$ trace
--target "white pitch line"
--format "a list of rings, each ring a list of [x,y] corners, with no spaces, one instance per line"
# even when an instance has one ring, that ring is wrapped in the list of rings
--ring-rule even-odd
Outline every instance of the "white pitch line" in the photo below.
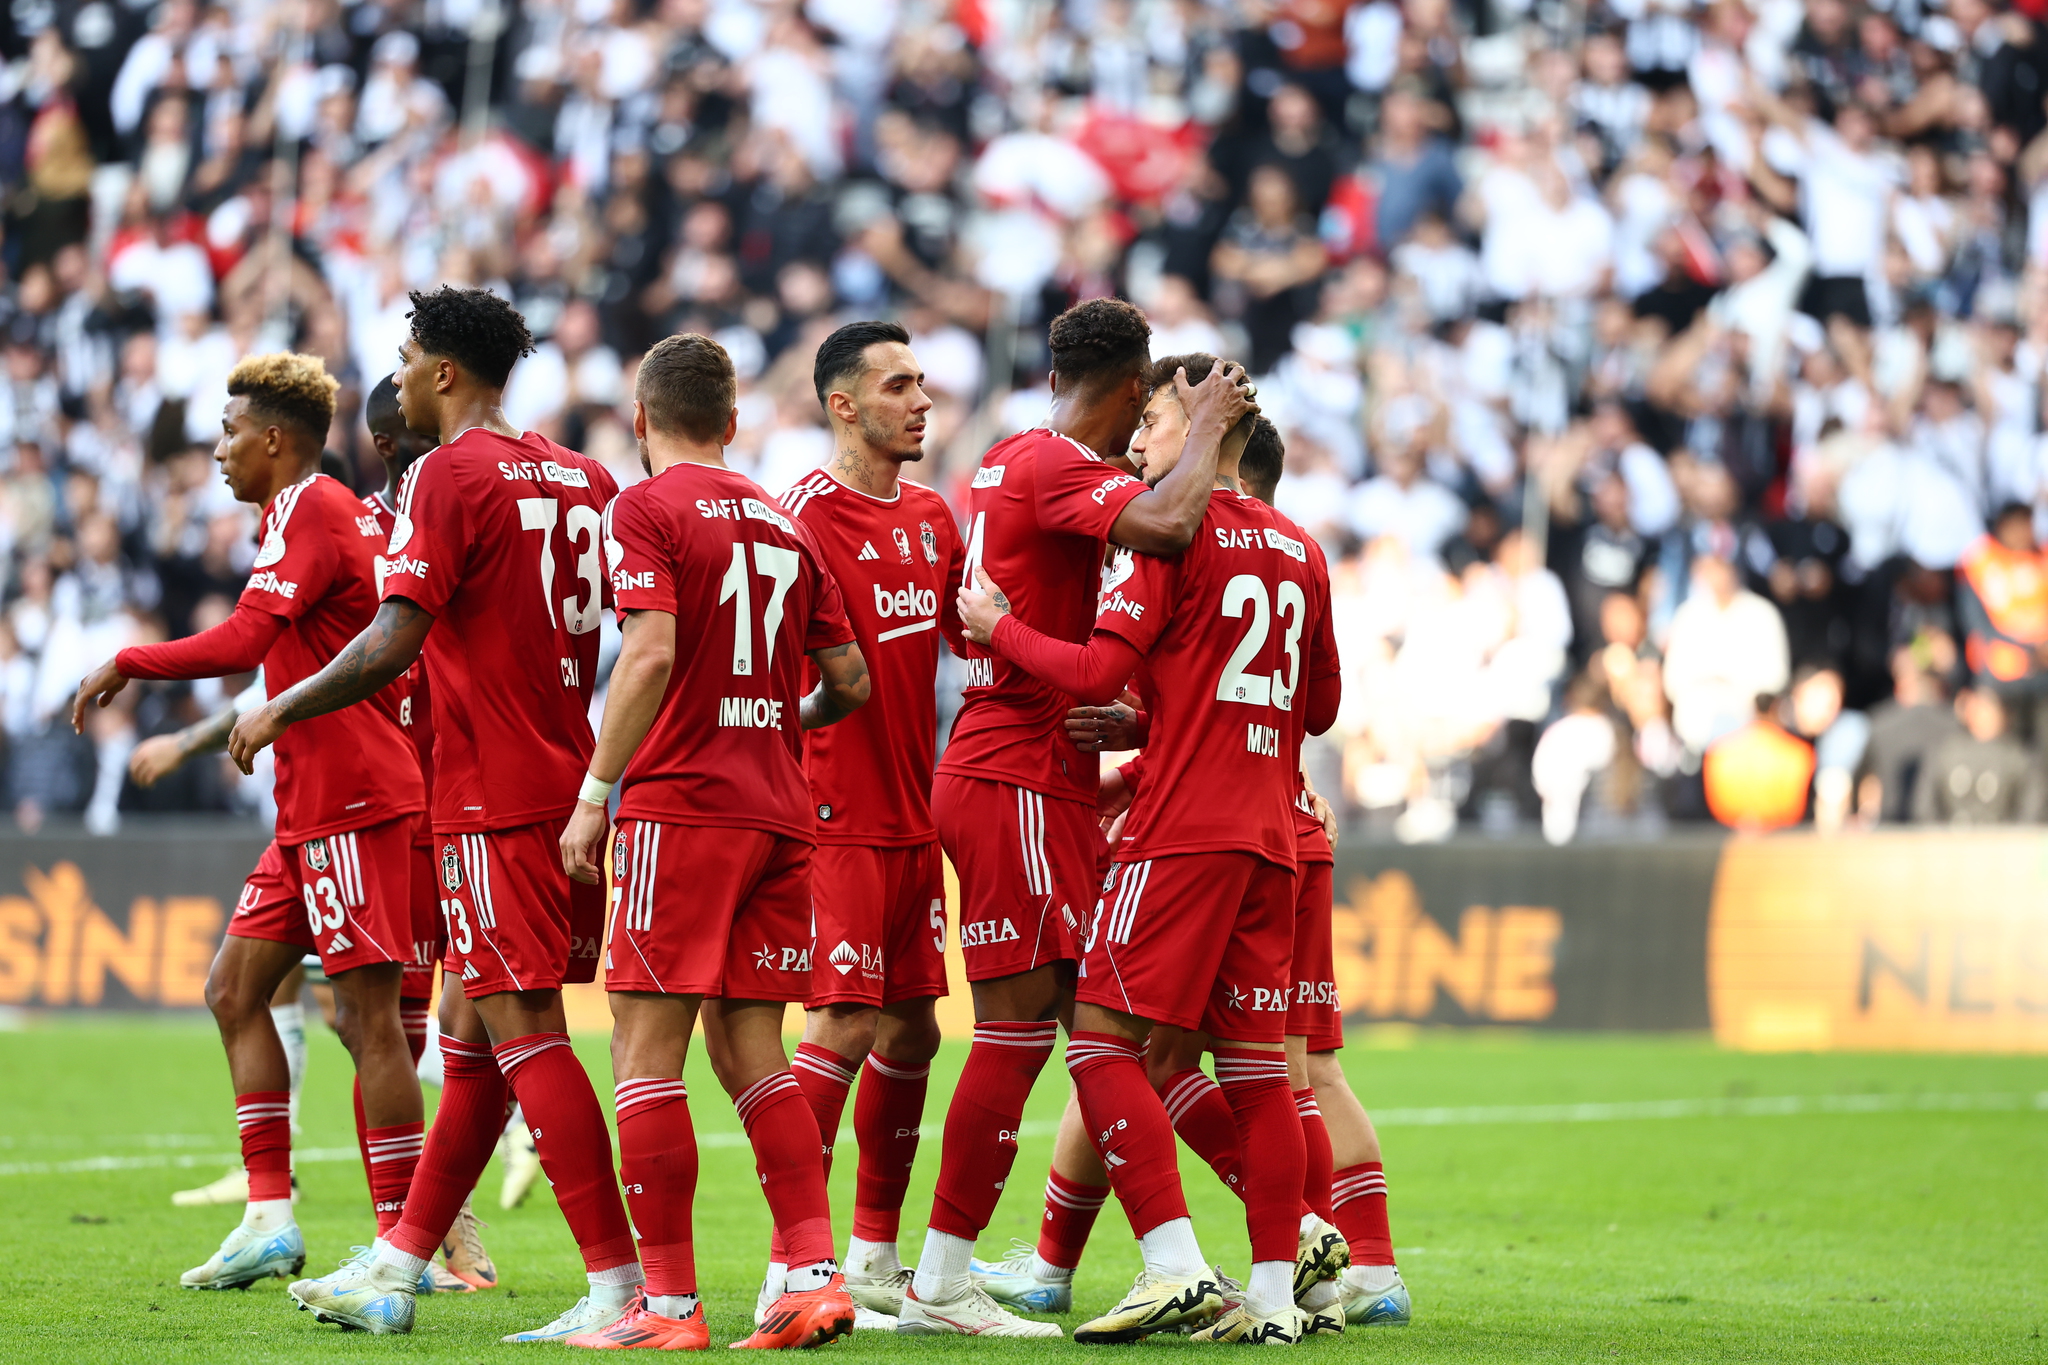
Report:
[[[2031,1093],[1817,1095],[1531,1105],[1408,1108],[1371,1111],[1375,1126],[1416,1127],[1605,1122],[1706,1118],[1923,1113],[2048,1111],[2048,1091]],[[0,1163],[0,1177],[51,1175],[153,1169],[186,1169],[238,1163],[238,1152],[207,1154],[102,1156],[65,1161]],[[360,1162],[358,1148],[301,1148],[293,1152],[294,1164]],[[185,1135],[142,1135],[130,1138],[99,1138],[102,1145],[184,1146],[193,1140]],[[698,1132],[700,1149],[741,1149],[751,1145],[744,1132]],[[23,1145],[82,1145],[83,1139],[0,1138],[0,1149]],[[1056,1135],[1057,1122],[1029,1121],[1019,1125],[1018,1136],[1040,1138]],[[923,1124],[921,1136],[928,1139],[942,1134],[942,1124]],[[854,1141],[853,1129],[841,1127],[837,1141]]]

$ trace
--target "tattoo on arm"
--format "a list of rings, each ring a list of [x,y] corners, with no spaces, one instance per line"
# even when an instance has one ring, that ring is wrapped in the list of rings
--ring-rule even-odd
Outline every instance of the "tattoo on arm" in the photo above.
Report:
[[[818,685],[800,704],[800,727],[807,730],[828,726],[851,714],[854,708],[845,706],[838,701],[837,694],[840,689],[856,690],[869,678],[865,658],[861,657],[853,674],[836,686],[830,679],[822,679]],[[841,646],[817,651],[815,657],[820,660],[842,660],[858,646],[850,642]]]
[[[991,594],[995,605],[999,611],[1005,614],[1012,614],[1012,605],[1006,594],[999,588],[992,588]]]
[[[203,754],[223,751],[227,746],[229,737],[238,718],[238,712],[230,705],[211,717],[177,732],[180,757],[187,759]]]
[[[338,710],[371,696],[406,670],[416,657],[434,618],[408,599],[395,597],[387,599],[371,623],[317,674],[300,683],[277,700],[280,718],[290,724]]]

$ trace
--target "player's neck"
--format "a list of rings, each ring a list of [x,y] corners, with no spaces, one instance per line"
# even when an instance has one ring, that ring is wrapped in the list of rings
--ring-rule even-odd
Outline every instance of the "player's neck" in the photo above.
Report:
[[[502,410],[502,391],[492,391],[458,397],[451,394],[444,401],[441,409],[438,435],[441,444],[448,444],[467,431],[480,428],[517,440],[523,433],[507,420]]]
[[[1090,404],[1077,394],[1060,394],[1055,397],[1047,423],[1049,429],[1080,443],[1099,456],[1122,454],[1129,441],[1129,434],[1125,434],[1122,447],[1115,441],[1124,416],[1102,403]]]
[[[317,453],[310,458],[293,461],[280,461],[275,472],[275,481],[257,505],[267,507],[284,491],[290,487],[308,481],[319,473],[319,458]]]
[[[881,501],[893,501],[900,493],[900,463],[875,454],[846,431],[841,431],[838,449],[828,471],[835,479],[850,488]]]
[[[724,458],[724,447],[716,442],[699,443],[681,439],[660,438],[651,431],[643,446],[646,465],[650,477],[659,475],[672,466],[687,463],[718,468],[729,468]]]

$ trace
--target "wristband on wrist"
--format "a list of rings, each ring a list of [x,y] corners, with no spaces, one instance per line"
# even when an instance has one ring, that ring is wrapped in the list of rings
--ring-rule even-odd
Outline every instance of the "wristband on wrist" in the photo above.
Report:
[[[586,773],[579,794],[578,800],[594,805],[605,806],[616,783],[599,779],[593,775]]]

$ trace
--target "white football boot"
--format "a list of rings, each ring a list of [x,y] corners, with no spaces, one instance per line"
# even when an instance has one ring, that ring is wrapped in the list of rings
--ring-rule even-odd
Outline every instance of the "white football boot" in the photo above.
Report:
[[[1038,1274],[1039,1263],[1035,1245],[1014,1238],[1010,1255],[998,1262],[970,1260],[970,1274],[997,1302],[1022,1311],[1056,1314],[1070,1313],[1072,1307],[1072,1277],[1055,1279]]]
[[[1021,1317],[994,1301],[982,1286],[969,1277],[966,1291],[957,1299],[928,1303],[917,1298],[914,1286],[906,1288],[895,1331],[905,1335],[957,1335],[1024,1338],[1062,1338],[1065,1334],[1057,1324],[1041,1322]]]
[[[218,1250],[203,1264],[182,1273],[180,1283],[183,1288],[209,1290],[244,1289],[262,1279],[274,1276],[287,1279],[303,1270],[306,1255],[303,1237],[295,1223],[270,1231],[258,1232],[240,1224],[225,1237]]]

